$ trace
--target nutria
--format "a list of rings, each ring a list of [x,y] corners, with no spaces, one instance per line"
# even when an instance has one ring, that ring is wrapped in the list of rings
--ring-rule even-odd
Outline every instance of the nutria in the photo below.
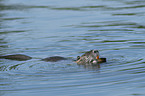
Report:
[[[99,63],[106,62],[106,58],[99,58],[99,51],[97,50],[92,50],[87,52],[81,56],[78,56],[76,61],[78,65],[79,64],[94,64]],[[15,55],[10,55],[0,56],[0,58],[14,60],[20,61],[24,61],[32,59],[32,57],[26,55],[18,54],[13,54]],[[53,56],[51,57],[47,57],[49,58],[40,59],[43,61],[56,62],[62,60],[66,60],[68,59],[60,56]]]
[[[99,51],[97,50],[90,50],[92,51],[87,51],[86,53],[81,56],[78,56],[77,58],[77,62],[76,60],[77,64],[85,65],[86,64],[94,64],[106,62],[106,58],[99,58]]]

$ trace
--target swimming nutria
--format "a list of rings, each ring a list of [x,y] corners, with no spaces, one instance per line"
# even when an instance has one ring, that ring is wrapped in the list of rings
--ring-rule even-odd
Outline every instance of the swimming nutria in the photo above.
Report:
[[[92,50],[87,52],[81,56],[78,56],[77,58],[77,62],[76,60],[77,64],[85,65],[83,64],[95,64],[99,63],[106,62],[106,58],[99,58],[99,51],[97,50]]]
[[[78,56],[77,58],[77,62],[76,60],[77,64],[94,64],[99,63],[106,62],[106,58],[99,58],[99,51],[97,50],[92,50],[87,52],[81,56]],[[19,54],[16,54],[12,55],[0,56],[0,58],[9,59],[11,60],[24,61],[32,59],[32,57],[25,55]],[[40,60],[45,61],[54,62],[62,60],[64,60],[68,59],[60,56],[53,56],[51,57],[50,57],[42,59]]]

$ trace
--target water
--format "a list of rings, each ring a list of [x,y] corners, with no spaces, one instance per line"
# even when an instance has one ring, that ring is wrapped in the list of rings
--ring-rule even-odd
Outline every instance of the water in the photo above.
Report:
[[[33,60],[23,61],[16,61],[1,59],[0,62],[0,95],[3,96],[46,96],[50,95],[59,96],[126,96],[145,96],[145,54],[145,9],[144,0],[73,0],[10,0],[0,0],[0,54],[2,55],[19,53],[28,55],[33,57]],[[102,57],[108,58],[106,63],[101,64],[101,69],[94,66],[79,66],[70,60],[52,63],[40,61],[40,59],[51,56],[60,56],[67,57],[74,60],[78,55],[82,55],[86,51],[93,49],[98,49]]]

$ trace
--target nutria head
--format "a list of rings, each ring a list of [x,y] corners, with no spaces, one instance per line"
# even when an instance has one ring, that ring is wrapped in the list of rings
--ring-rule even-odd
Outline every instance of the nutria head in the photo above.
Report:
[[[82,56],[78,56],[77,59],[76,63],[77,62],[79,64],[85,64],[89,63],[87,64],[93,63],[97,63],[97,61],[99,58],[99,51],[97,50],[92,50],[88,51],[84,54]]]
[[[86,53],[81,56],[78,56],[77,58],[77,62],[76,60],[77,64],[87,65],[90,64],[94,64],[106,62],[106,58],[100,58],[99,55],[99,51],[95,49],[96,50],[91,50],[86,52]]]
[[[85,56],[87,56],[90,60],[91,58],[94,59],[99,59],[99,51],[97,50],[91,50],[87,52],[80,57]]]

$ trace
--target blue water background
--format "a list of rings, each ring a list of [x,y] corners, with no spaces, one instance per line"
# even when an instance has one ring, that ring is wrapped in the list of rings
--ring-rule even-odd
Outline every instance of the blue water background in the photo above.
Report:
[[[0,0],[0,55],[14,54],[18,53],[27,55],[33,57],[33,60],[23,61],[17,61],[2,59],[0,59],[0,96],[71,96],[145,96],[145,32],[145,0]],[[93,66],[78,66],[73,60],[79,55],[81,55],[85,52],[92,49],[99,49],[101,57],[106,57],[108,62],[101,64],[100,68]],[[55,62],[42,62],[40,59],[55,55],[70,58],[70,60]]]

